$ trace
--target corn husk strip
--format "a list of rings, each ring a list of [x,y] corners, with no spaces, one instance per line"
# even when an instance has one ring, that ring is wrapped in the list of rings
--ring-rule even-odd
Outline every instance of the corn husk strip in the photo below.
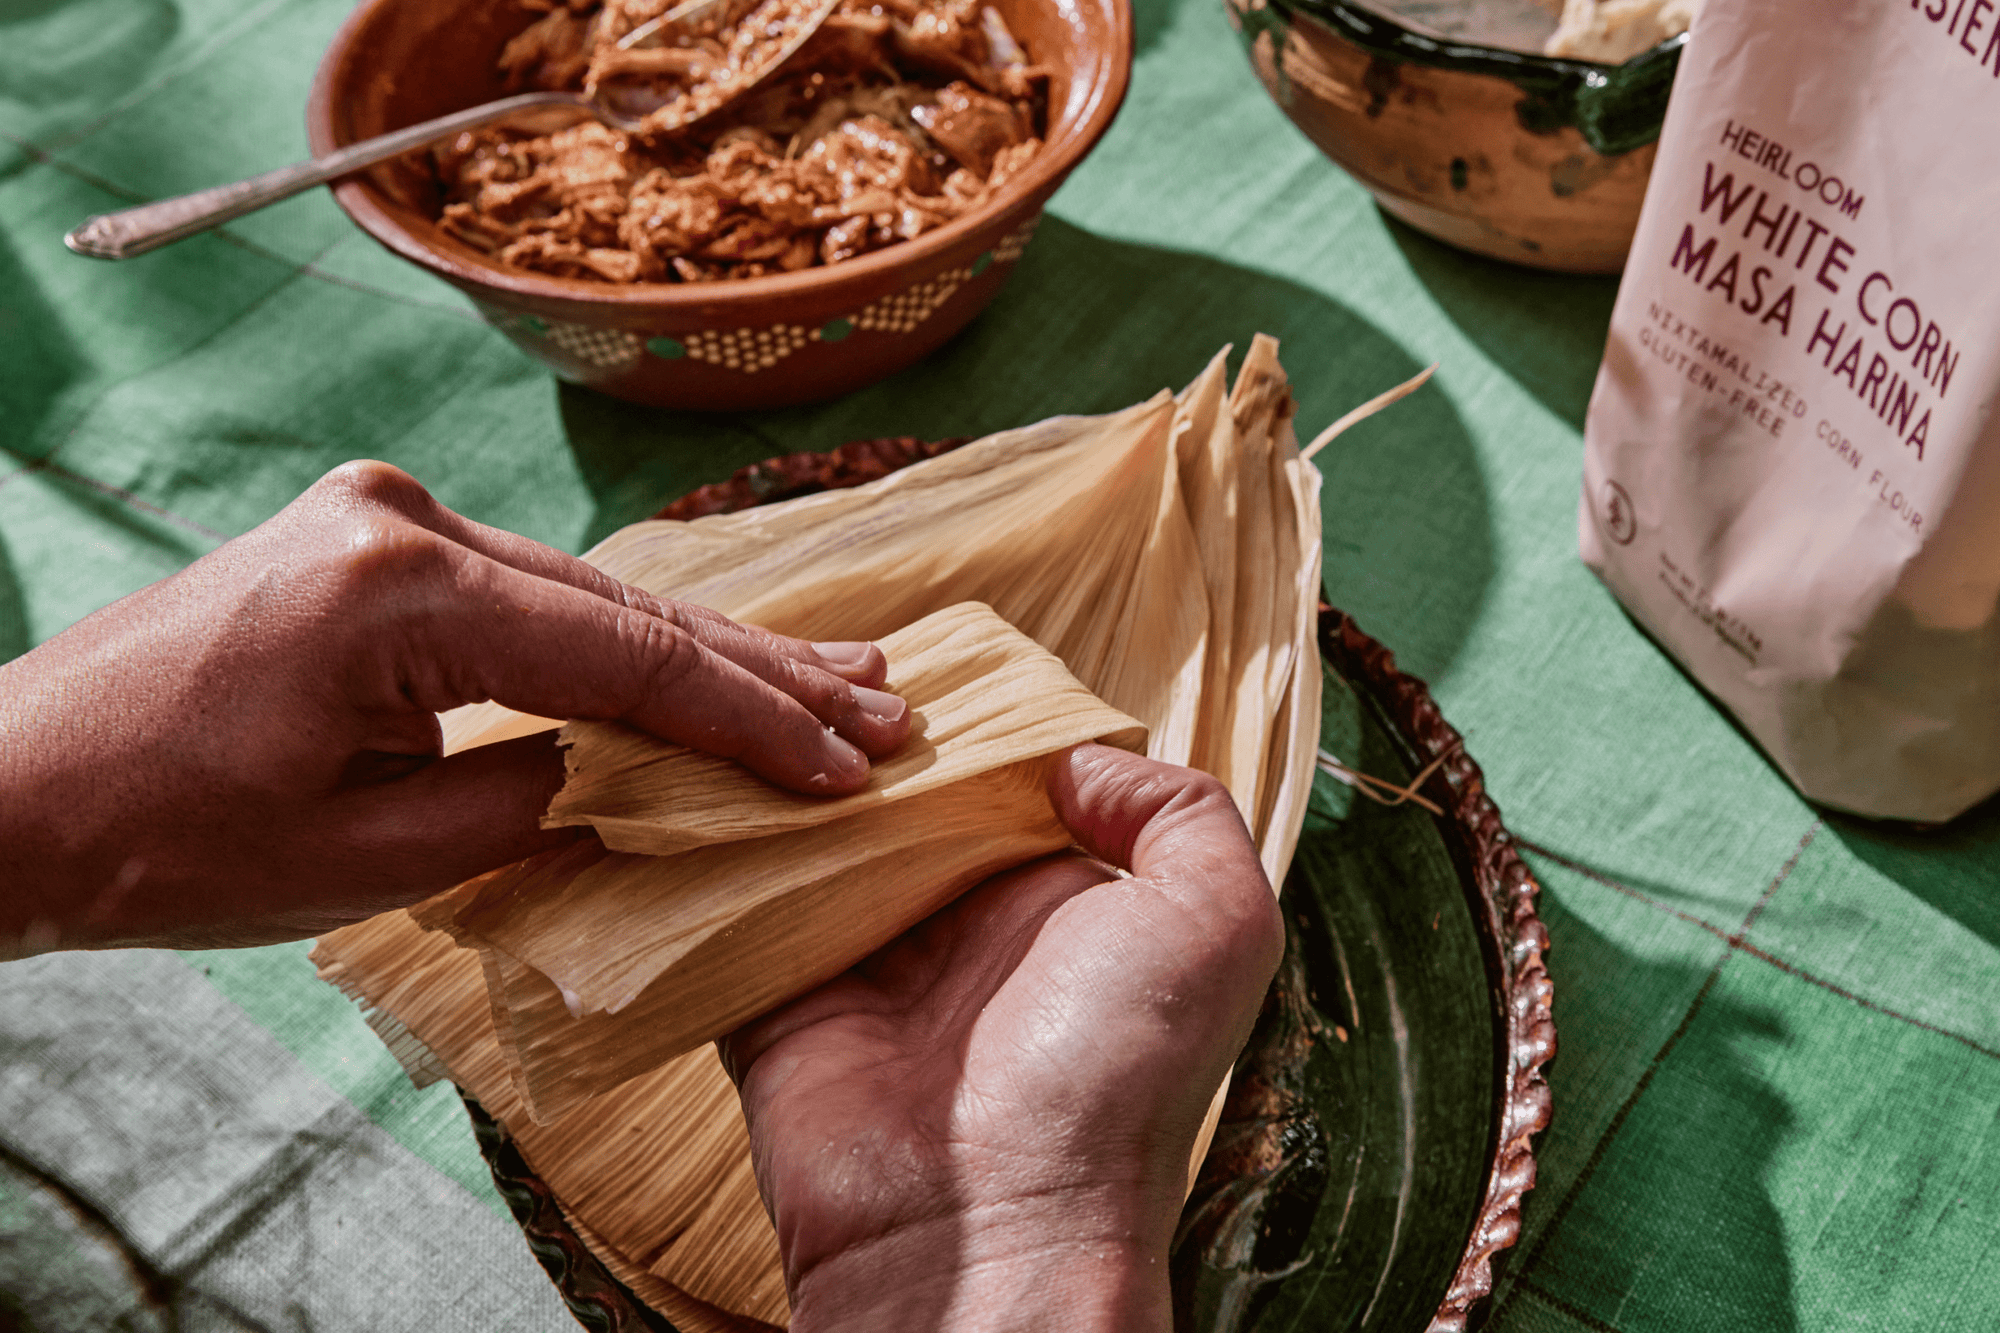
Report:
[[[786,1320],[789,1310],[781,1258],[772,1253],[773,1229],[764,1213],[741,1208],[739,1199],[758,1197],[751,1159],[745,1154],[696,1220],[653,1265],[655,1275],[672,1274],[672,1283],[696,1298],[767,1321]]]
[[[548,853],[486,876],[411,910],[419,925],[448,931],[463,943],[496,949],[547,976],[567,997],[576,1017],[619,1013],[692,949],[746,913],[845,875],[886,902],[897,893],[891,861],[933,851],[948,840],[988,835],[1009,842],[1007,819],[1036,832],[1021,839],[1036,846],[1051,840],[1047,796],[1040,788],[1046,765],[1031,760],[1010,764],[894,805],[865,806],[846,819],[737,843],[711,845],[669,858],[613,853],[590,841]],[[991,858],[966,852],[969,862]],[[857,903],[858,918],[870,910]],[[860,957],[885,939],[858,951]]]
[[[1114,697],[1149,728],[1148,756],[1184,767],[1191,762],[1201,718],[1202,689],[1210,640],[1210,598],[1203,580],[1193,576],[1202,564],[1194,528],[1189,518],[1174,452],[1173,432],[1181,415],[1178,403],[1163,446],[1152,526],[1132,572],[1129,590],[1107,635],[1108,654],[1090,688],[1109,699]]]
[[[608,1145],[590,1136],[555,1137],[539,1133],[527,1118],[496,1040],[478,958],[441,935],[421,931],[405,914],[396,911],[344,928],[317,941],[313,956],[324,978],[383,996],[405,991],[399,1012],[409,1032],[448,1066],[451,1077],[508,1127],[567,1203],[595,1215],[618,1207],[628,1188],[664,1166],[720,1180],[746,1145],[734,1091],[712,1050],[702,1050],[608,1094],[595,1106],[600,1126],[615,1126],[632,1136],[611,1135]],[[700,1206],[691,1199],[652,1219],[672,1235],[684,1227]],[[656,1234],[618,1237],[622,1248],[648,1260],[667,1243]],[[677,1106],[695,1114],[663,1127],[650,1117],[658,1104]],[[736,1136],[711,1145],[703,1141],[717,1136],[705,1126],[734,1114]],[[649,1107],[645,1116],[620,1115],[627,1103]]]
[[[1217,740],[1218,730],[1226,732],[1227,710],[1219,703],[1233,686],[1236,544],[1238,490],[1235,481],[1238,470],[1234,421],[1228,410],[1226,363],[1228,348],[1221,350],[1198,379],[1183,392],[1177,411],[1177,460],[1200,564],[1199,573],[1210,605],[1201,697],[1203,702],[1189,763],[1228,781],[1218,767],[1226,750]]]
[[[1302,691],[1294,677],[1302,651],[1311,651],[1311,609],[1317,602],[1319,554],[1318,473],[1300,461],[1290,425],[1292,402],[1273,339],[1255,338],[1232,391],[1223,395],[1226,348],[1180,397],[1176,450],[1211,606],[1202,713],[1191,764],[1223,779],[1259,846],[1261,861],[1275,889],[1291,859],[1310,786],[1311,766],[1275,743],[1307,726],[1314,741],[1319,727],[1319,690]],[[1188,1184],[1192,1186],[1214,1133],[1227,1091],[1227,1082],[1213,1096],[1188,1164]]]
[[[1438,363],[1434,363],[1411,378],[1352,409],[1323,430],[1301,452],[1301,457],[1309,461],[1355,424],[1375,414],[1412,393],[1430,380],[1438,368]]]
[[[1219,752],[1211,756],[1251,828],[1256,832],[1270,723],[1279,703],[1290,672],[1290,618],[1279,611],[1291,590],[1291,568],[1299,557],[1291,503],[1277,504],[1273,463],[1276,414],[1290,419],[1289,391],[1269,340],[1253,341],[1232,391],[1228,408],[1234,424],[1237,492],[1237,537],[1234,567],[1232,661],[1233,687],[1220,692]]]
[[[889,660],[888,689],[905,699],[912,711],[912,735],[900,752],[874,765],[866,790],[835,799],[797,795],[756,780],[735,764],[613,724],[571,723],[566,728],[568,780],[551,804],[544,826],[589,824],[611,850],[656,856],[825,824],[868,809],[949,786],[976,773],[1094,739],[1134,750],[1145,749],[1144,726],[1101,703],[1052,655],[979,603],[960,603],[883,638],[879,645]]]
[[[587,1247],[603,1261],[610,1273],[648,1305],[667,1315],[681,1333],[772,1333],[783,1325],[787,1313],[780,1298],[776,1324],[747,1316],[730,1314],[709,1303],[700,1300],[661,1277],[640,1266],[600,1236],[558,1199],[558,1205],[567,1221]],[[743,1262],[751,1265],[758,1261],[746,1256]],[[716,1198],[732,1197],[726,1192]]]
[[[595,554],[609,572],[666,582],[702,605],[739,607],[743,618],[780,632],[821,639],[837,631],[877,639],[941,606],[977,600],[1062,658],[1081,679],[1090,680],[1108,651],[1100,614],[1149,534],[1161,467],[1158,445],[1171,421],[1172,400],[1165,395],[1097,422],[1073,419],[994,437],[853,490],[823,493],[796,503],[694,521],[685,530],[713,529],[689,550],[657,529],[683,525],[635,525],[608,539]],[[710,568],[724,525],[748,555],[729,569]],[[1052,569],[1049,547],[1029,537],[1061,533],[1065,560]],[[1111,706],[1138,715],[1118,699],[1099,692]],[[850,595],[827,598],[828,584]]]
[[[1318,731],[1318,690],[1298,688],[1297,663],[1310,655],[1319,576],[1319,474],[1301,460],[1290,426],[1293,405],[1274,341],[1260,335],[1250,347],[1233,388],[1225,393],[1225,350],[1180,397],[1175,433],[1177,457],[1210,604],[1202,715],[1190,763],[1223,779],[1259,844],[1261,860],[1276,885],[1294,849],[1312,772],[1280,739]]]
[[[1293,563],[1293,587],[1280,607],[1289,612],[1290,667],[1277,706],[1267,752],[1267,771],[1253,828],[1261,830],[1260,851],[1265,871],[1275,890],[1281,886],[1295,851],[1309,797],[1321,723],[1321,700],[1317,630],[1322,581],[1321,474],[1293,448],[1285,450],[1286,429],[1278,450],[1285,481],[1279,492],[1293,498],[1295,538],[1304,557]]]
[[[1071,843],[1046,796],[1048,760],[1034,758],[892,806],[878,806],[834,824],[662,858],[611,853],[585,842],[482,878],[471,896],[449,905],[434,899],[413,916],[479,949],[493,1001],[493,1023],[531,1115],[551,1122],[593,1096],[725,1032],[836,975],[940,908],[980,879]],[[594,923],[596,929],[550,930],[549,919]]]
[[[310,956],[321,977],[372,1010],[394,1016],[405,1039],[389,1045],[413,1080],[440,1068],[500,1117],[506,1108],[494,1098],[513,1104],[511,1081],[496,1046],[477,959],[452,946],[448,938],[423,932],[404,912],[387,912],[316,939]]]
[[[356,1003],[366,1024],[378,1037],[415,1087],[421,1089],[451,1078],[450,1071],[432,1049],[409,1029],[402,1019],[384,1009],[375,1008],[364,985],[347,975],[345,967],[337,964],[319,969],[319,977],[335,986]]]

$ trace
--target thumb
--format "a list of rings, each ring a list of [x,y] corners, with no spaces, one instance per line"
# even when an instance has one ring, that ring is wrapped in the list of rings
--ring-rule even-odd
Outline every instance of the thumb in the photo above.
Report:
[[[1122,869],[1185,912],[1232,956],[1261,968],[1267,981],[1283,951],[1283,928],[1268,879],[1236,805],[1222,784],[1210,775],[1096,744],[1074,746],[1052,769],[1049,792],[1057,814],[1087,853]]]
[[[591,835],[587,829],[542,830],[539,820],[565,778],[563,757],[552,731],[472,749],[439,759],[392,781],[352,787],[336,795],[339,848],[382,898],[377,910],[408,905],[483,873]]]

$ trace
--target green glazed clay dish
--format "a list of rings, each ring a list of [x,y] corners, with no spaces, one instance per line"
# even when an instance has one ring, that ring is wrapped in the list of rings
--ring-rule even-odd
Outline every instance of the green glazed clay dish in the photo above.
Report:
[[[1177,1328],[1187,1333],[1288,1333],[1292,1330],[1457,1333],[1492,1287],[1491,1258],[1518,1236],[1520,1202],[1535,1178],[1531,1137],[1547,1126],[1551,1107],[1540,1069],[1555,1051],[1544,930],[1534,911],[1538,887],[1513,848],[1478,769],[1420,681],[1396,671],[1391,654],[1341,613],[1321,607],[1322,748],[1351,769],[1401,786],[1423,776],[1415,791],[1442,812],[1369,800],[1323,771],[1316,777],[1302,839],[1284,888],[1288,950],[1233,1081],[1214,1142],[1184,1212],[1171,1257]],[[583,1326],[602,1333],[673,1329],[606,1272],[565,1223],[557,1203],[500,1128],[474,1104],[469,1109],[496,1181],[536,1253]],[[659,516],[684,519],[862,482],[964,443],[887,439],[776,459],[685,497]]]
[[[1535,267],[1586,273],[1618,272],[1629,249],[1684,38],[1676,37],[1617,66],[1535,55],[1433,37],[1347,0],[1223,0],[1255,72],[1280,109],[1325,153],[1369,189],[1383,209],[1419,230],[1465,249]]]

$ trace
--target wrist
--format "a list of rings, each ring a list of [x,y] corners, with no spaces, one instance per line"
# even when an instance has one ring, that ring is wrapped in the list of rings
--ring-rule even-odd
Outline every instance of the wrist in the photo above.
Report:
[[[67,808],[80,821],[75,792],[66,791],[53,761],[74,744],[75,736],[45,720],[55,714],[29,660],[24,657],[0,666],[0,882],[6,886],[0,897],[0,960],[40,953],[59,946],[68,935],[73,905],[60,887],[74,877],[75,848],[66,841],[60,812]]]
[[[855,1243],[790,1275],[793,1333],[846,1333],[850,1330],[949,1329],[956,1333],[1025,1333],[1029,1330],[1132,1332],[1171,1329],[1167,1249],[1179,1200],[1146,1201],[1094,1191],[950,1209]]]

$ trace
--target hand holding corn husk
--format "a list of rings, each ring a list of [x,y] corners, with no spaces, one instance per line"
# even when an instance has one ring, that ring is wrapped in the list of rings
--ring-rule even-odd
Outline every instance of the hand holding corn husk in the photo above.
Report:
[[[551,807],[552,822],[593,824],[600,837],[483,877],[410,910],[411,919],[478,952],[515,1082],[536,1119],[550,1122],[599,1093],[714,1039],[861,960],[986,876],[1071,843],[1045,792],[1057,752],[1091,739],[1142,749],[1147,729],[1088,693],[1054,656],[977,603],[963,603],[882,639],[891,685],[909,701],[912,741],[875,768],[865,789],[838,800],[801,797],[769,787],[734,764],[639,733],[590,724],[568,726],[570,780]]]
[[[1214,779],[1100,746],[1072,750],[1054,773],[1055,808],[1083,847],[993,878],[856,970],[738,1031],[721,1049],[742,1090],[756,1175],[783,1241],[795,1328],[970,1329],[993,1325],[1130,1330],[1170,1326],[1164,1257],[1186,1188],[1185,1166],[1215,1086],[1246,1039],[1283,946],[1283,927],[1239,813]]]
[[[566,839],[539,830],[536,820],[563,776],[560,756],[545,738],[443,758],[437,711],[485,698],[570,717],[612,718],[714,752],[798,791],[840,794],[865,784],[871,757],[895,751],[909,730],[903,702],[881,693],[885,659],[865,642],[811,646],[643,593],[540,544],[467,521],[438,504],[410,477],[382,463],[339,468],[271,520],[0,668],[0,957],[68,945],[249,945],[310,935],[423,897]]]

